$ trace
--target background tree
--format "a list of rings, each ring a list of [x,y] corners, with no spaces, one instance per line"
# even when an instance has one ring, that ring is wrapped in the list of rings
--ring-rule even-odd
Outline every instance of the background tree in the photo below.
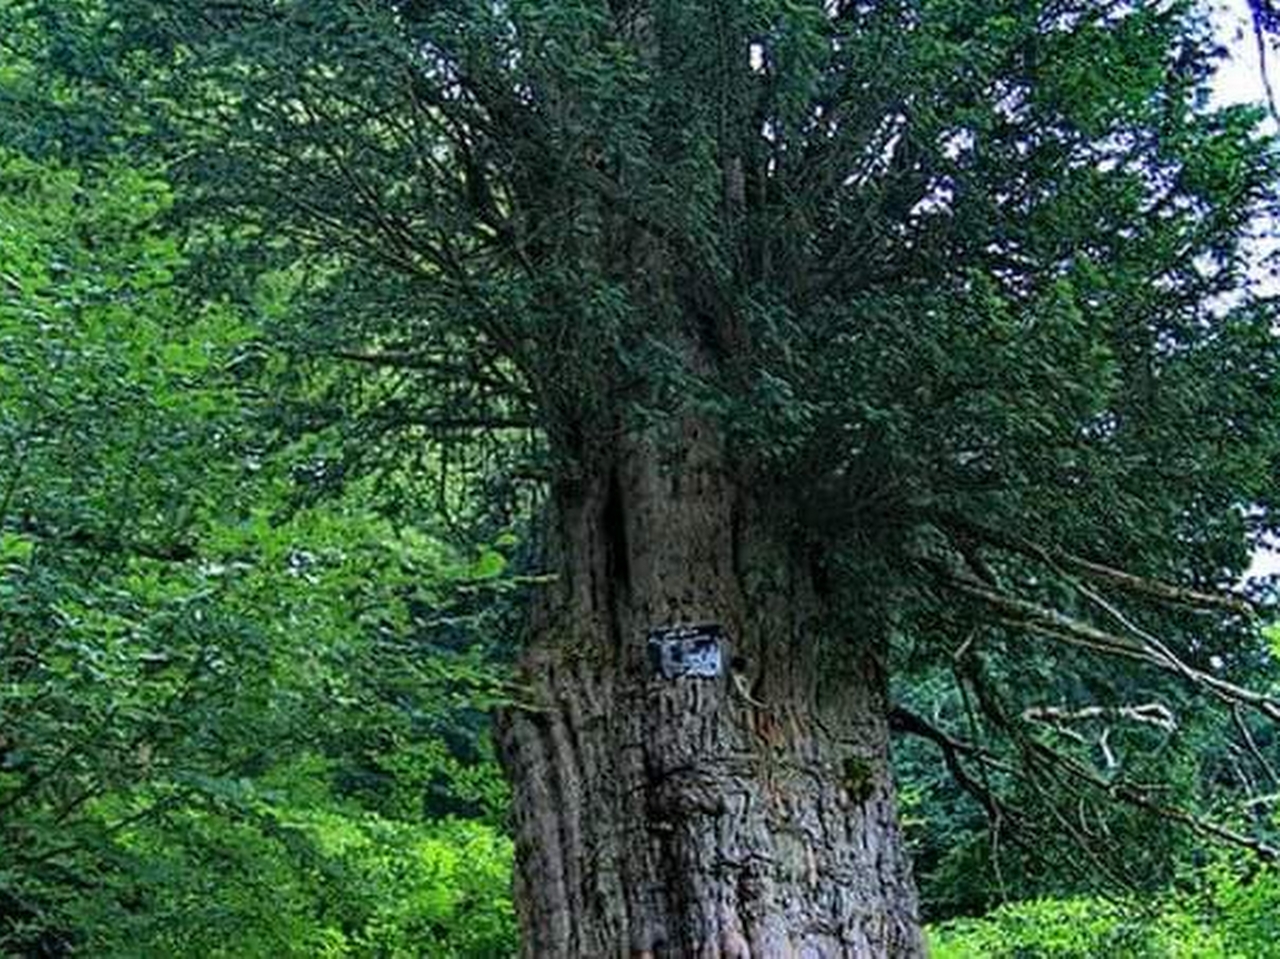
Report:
[[[473,556],[424,531],[400,529],[374,512],[372,481],[343,498],[315,502],[327,437],[314,430],[299,440],[268,398],[281,382],[283,365],[259,324],[286,304],[292,284],[286,275],[261,284],[253,308],[205,295],[189,271],[212,239],[165,222],[175,196],[159,165],[121,155],[119,140],[83,163],[39,119],[51,92],[30,63],[11,56],[0,75],[6,120],[0,154],[0,953],[7,955],[317,956],[413,949],[440,956],[491,956],[512,950],[514,923],[507,889],[511,845],[498,829],[505,792],[475,720],[501,691],[490,665],[507,564],[496,547]],[[295,395],[324,375],[314,370],[289,375]]]

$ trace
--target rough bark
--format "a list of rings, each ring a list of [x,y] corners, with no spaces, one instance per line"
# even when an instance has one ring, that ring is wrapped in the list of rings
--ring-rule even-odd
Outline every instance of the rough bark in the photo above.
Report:
[[[537,614],[536,636],[524,665],[532,701],[498,717],[499,750],[514,787],[517,887],[524,955],[535,957],[909,957],[923,954],[913,883],[901,840],[888,761],[887,703],[880,636],[845,635],[833,650],[824,603],[805,562],[798,562],[727,470],[716,437],[691,420],[671,453],[645,439],[624,440],[577,487],[560,490],[558,526],[562,564],[560,587]],[[646,655],[646,635],[653,626],[722,623],[728,638],[722,677],[666,679],[656,673]]]

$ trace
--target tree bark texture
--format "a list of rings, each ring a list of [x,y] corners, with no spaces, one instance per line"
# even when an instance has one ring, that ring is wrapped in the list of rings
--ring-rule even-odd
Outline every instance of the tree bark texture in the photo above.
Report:
[[[823,601],[807,565],[789,554],[766,516],[728,472],[716,435],[691,417],[674,444],[624,438],[582,483],[559,493],[560,583],[535,616],[535,635],[524,664],[531,702],[504,711],[496,723],[500,754],[513,785],[517,859],[516,896],[526,957],[733,957],[910,957],[924,954],[914,888],[902,843],[888,761],[887,697],[880,636],[845,635],[836,649],[819,639],[829,626]],[[663,678],[645,653],[650,628],[717,622],[725,628],[724,671],[718,678]]]

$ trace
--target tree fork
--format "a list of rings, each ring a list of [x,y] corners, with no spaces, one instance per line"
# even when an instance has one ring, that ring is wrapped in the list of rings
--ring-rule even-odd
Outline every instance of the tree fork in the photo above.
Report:
[[[557,491],[560,580],[534,615],[534,637],[522,667],[538,709],[507,709],[496,723],[500,754],[512,783],[518,900],[526,957],[908,957],[923,954],[914,888],[902,844],[888,759],[888,710],[881,637],[845,636],[839,656],[824,655],[822,635],[830,620],[803,562],[794,562],[769,526],[765,512],[733,481],[716,434],[704,423],[688,417],[675,444],[627,438],[582,481]],[[716,678],[665,678],[650,665],[645,645],[651,628],[716,622],[724,628],[723,673]]]

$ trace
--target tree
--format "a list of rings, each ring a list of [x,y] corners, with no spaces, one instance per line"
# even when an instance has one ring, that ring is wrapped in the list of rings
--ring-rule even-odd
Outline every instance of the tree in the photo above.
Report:
[[[187,252],[206,240],[165,221],[175,197],[162,169],[136,156],[126,163],[118,143],[95,163],[61,163],[33,138],[22,149],[0,144],[0,954],[9,955],[315,956],[412,949],[440,956],[488,956],[510,951],[514,922],[506,890],[511,845],[497,828],[504,793],[491,756],[462,771],[457,754],[479,759],[473,719],[498,692],[486,654],[504,561],[492,547],[473,560],[423,531],[398,528],[372,509],[371,481],[315,503],[326,437],[313,429],[295,443],[285,414],[262,401],[281,381],[282,366],[260,326],[288,297],[289,277],[263,282],[253,309],[196,291]],[[0,73],[0,102],[29,105],[35,118],[50,94],[28,61],[8,56]],[[0,140],[46,129],[14,108]],[[459,809],[488,822],[444,822]]]
[[[1037,738],[1035,720],[1009,707],[1039,668],[1100,654],[1126,688],[1159,689],[1170,678],[1275,720],[1280,705],[1229,680],[1260,653],[1243,600],[1223,597],[1259,536],[1274,530],[1277,354],[1272,303],[1247,289],[1247,232],[1274,182],[1277,159],[1254,110],[1203,108],[1212,43],[1193,3],[884,0],[870,3],[515,0],[508,2],[105,2],[62,7],[56,65],[69,82],[105,92],[105,116],[132,115],[195,199],[187,213],[232,212],[277,255],[313,266],[315,309],[299,343],[373,372],[384,427],[419,443],[472,430],[537,431],[546,441],[554,582],[533,606],[520,704],[501,713],[497,737],[514,792],[518,900],[528,956],[917,955],[923,950],[888,758],[890,723],[933,740],[974,792],[999,808],[971,771],[993,756],[889,702],[888,662],[895,639],[956,655],[961,686],[1026,768],[1263,848],[1262,842],[1168,807],[1140,782],[1109,779]],[[698,626],[720,649],[701,675],[667,675],[651,656],[677,626]]]

